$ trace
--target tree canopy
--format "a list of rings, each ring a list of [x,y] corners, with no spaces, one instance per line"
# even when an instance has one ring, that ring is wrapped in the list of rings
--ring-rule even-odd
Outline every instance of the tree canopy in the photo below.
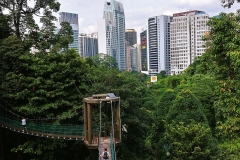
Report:
[[[240,0],[220,0],[222,4],[223,7],[225,7],[229,8],[233,5],[235,1],[238,3],[240,2]]]

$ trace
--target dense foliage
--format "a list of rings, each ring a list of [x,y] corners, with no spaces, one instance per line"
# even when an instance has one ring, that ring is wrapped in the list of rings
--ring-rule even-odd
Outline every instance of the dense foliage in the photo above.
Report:
[[[0,8],[8,9],[9,13],[7,16],[0,11],[0,104],[20,115],[45,118],[58,117],[53,123],[61,123],[66,120],[79,124],[83,124],[82,109],[82,99],[93,94],[104,93],[113,93],[121,98],[121,122],[127,128],[127,132],[122,132],[122,143],[116,158],[124,160],[129,159],[134,160],[145,159],[149,160],[158,159],[177,159],[181,160],[190,159],[200,159],[204,160],[215,159],[240,159],[240,138],[239,95],[240,85],[239,81],[240,75],[239,65],[240,53],[240,16],[238,12],[229,14],[221,13],[219,17],[210,19],[208,23],[212,30],[204,36],[207,49],[205,54],[188,67],[182,75],[166,76],[163,70],[158,76],[158,81],[154,83],[149,83],[149,77],[141,73],[119,72],[116,61],[112,57],[101,54],[83,59],[73,50],[68,48],[68,44],[72,42],[72,27],[67,23],[61,23],[61,29],[56,33],[53,21],[57,19],[51,13],[59,10],[60,4],[54,0],[50,0],[44,3],[40,0],[36,0],[34,7],[28,7],[28,0],[14,1],[2,0],[0,4]],[[0,137],[1,159],[37,159],[93,159],[82,141],[71,141],[48,139],[26,135],[1,128]],[[32,17],[36,14],[41,14],[42,27],[38,26]],[[234,1],[227,1],[230,6]],[[97,118],[93,119],[97,122]]]

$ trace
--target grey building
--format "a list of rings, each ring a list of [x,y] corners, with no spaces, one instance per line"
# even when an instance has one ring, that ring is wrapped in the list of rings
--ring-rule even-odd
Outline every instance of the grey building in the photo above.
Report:
[[[128,40],[129,44],[130,46],[131,44],[131,46],[135,44],[137,44],[137,32],[133,29],[126,29],[125,32],[125,37],[127,42]]]
[[[84,58],[89,57],[91,57],[97,54],[98,54],[98,44],[97,33],[87,34],[82,33],[82,34],[79,35],[79,52],[80,56]]]
[[[136,46],[131,46],[130,49],[131,65],[132,71],[138,71],[138,50]]]
[[[140,37],[141,53],[141,71],[148,71],[148,63],[147,48],[147,30],[144,31],[140,33]]]
[[[124,11],[123,4],[115,0],[110,0],[112,1],[106,1],[104,4],[103,20],[98,21],[98,33],[99,53],[102,53],[107,54],[111,56],[116,60],[118,64],[119,70],[126,70],[126,53],[125,32],[125,16]]]
[[[79,31],[78,18],[78,14],[65,12],[60,12],[59,15],[60,15],[59,19],[59,23],[58,26],[60,27],[61,22],[66,22],[70,23],[71,27],[72,25],[73,33],[74,33],[73,36],[74,40],[73,43],[69,44],[69,48],[73,48],[74,49],[79,53],[78,37]],[[58,30],[60,29],[56,29],[56,32],[60,31]]]

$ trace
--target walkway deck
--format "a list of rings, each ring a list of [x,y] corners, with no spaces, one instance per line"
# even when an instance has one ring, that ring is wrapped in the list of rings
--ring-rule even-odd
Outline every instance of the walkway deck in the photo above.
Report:
[[[0,123],[1,127],[7,128],[13,131],[36,136],[50,138],[54,138],[72,140],[83,140],[84,135],[83,126],[84,125],[70,125],[66,124],[62,125],[58,125],[46,123],[27,122],[27,130],[22,128],[21,124],[21,120],[13,119],[14,118],[0,116]]]

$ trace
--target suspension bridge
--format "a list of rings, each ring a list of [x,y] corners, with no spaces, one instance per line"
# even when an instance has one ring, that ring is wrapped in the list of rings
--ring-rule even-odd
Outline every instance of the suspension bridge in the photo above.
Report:
[[[7,129],[24,134],[27,134],[35,136],[50,138],[54,138],[70,140],[82,140],[84,137],[84,127],[83,125],[69,124],[56,124],[53,122],[57,119],[55,118],[39,118],[33,119],[25,117],[26,121],[27,121],[26,130],[22,125],[22,117],[24,117],[17,114],[12,111],[8,110],[8,109],[1,105],[0,106],[0,126]]]
[[[115,152],[115,148],[121,144],[121,132],[120,109],[120,98],[112,94],[98,94],[83,99],[84,117],[84,125],[71,124],[55,123],[56,118],[27,118],[29,117],[19,115],[8,109],[0,104],[0,127],[2,127],[19,133],[48,138],[52,138],[70,140],[83,140],[85,144],[89,149],[92,155],[95,152],[91,152],[93,150],[98,150],[98,154],[94,157],[99,157],[99,153],[100,155],[104,149],[104,148],[108,148],[112,156],[112,160],[116,156]],[[110,109],[111,116],[111,124],[108,128],[102,124],[102,112],[104,112],[104,108]],[[92,109],[97,106],[99,109],[99,120],[97,125],[92,123]],[[26,120],[27,124],[25,129],[22,125],[22,120],[23,116]]]

